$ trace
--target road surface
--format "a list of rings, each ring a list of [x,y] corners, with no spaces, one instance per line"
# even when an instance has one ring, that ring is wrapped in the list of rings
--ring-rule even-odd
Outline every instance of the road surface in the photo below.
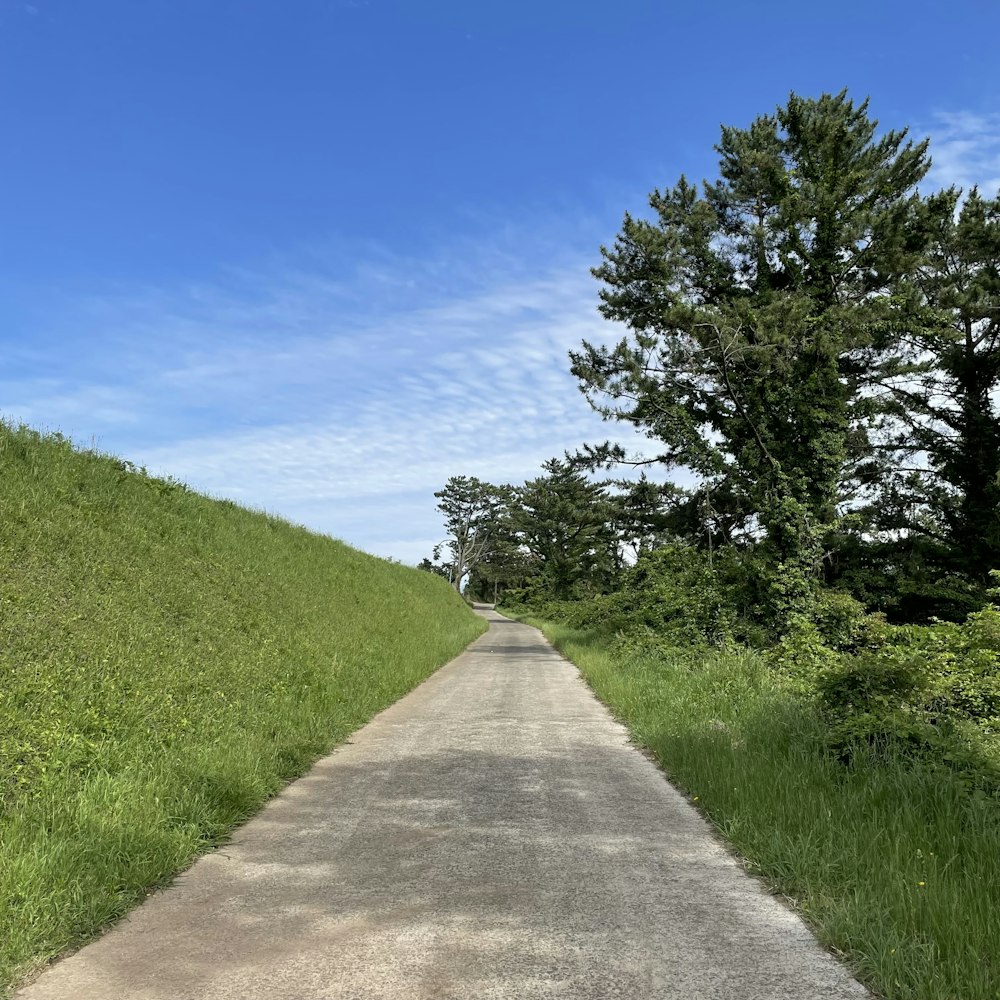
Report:
[[[117,928],[53,967],[17,995],[22,1000],[454,1000],[562,998],[569,1000],[845,1000],[869,995],[815,941],[799,919],[743,871],[692,807],[633,746],[568,663],[535,630],[484,610],[492,625],[467,651],[357,733],[271,802],[224,847],[200,860],[170,888],[153,896]]]

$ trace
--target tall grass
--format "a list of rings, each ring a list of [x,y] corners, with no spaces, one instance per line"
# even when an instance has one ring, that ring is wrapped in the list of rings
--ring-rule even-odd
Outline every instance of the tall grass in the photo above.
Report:
[[[0,501],[4,517],[0,561],[0,995],[34,967],[87,938],[180,870],[321,754],[443,664],[485,628],[441,578],[377,559],[272,517],[194,494],[179,484],[149,478],[110,458],[77,452],[64,440],[0,424]]]
[[[683,650],[654,656],[617,651],[603,638],[559,626],[534,621],[579,668],[596,693],[629,728],[636,742],[650,750],[670,777],[691,796],[756,873],[793,901],[824,943],[847,958],[861,979],[890,1000],[996,1000],[1000,995],[1000,801],[968,788],[955,773],[901,756],[888,762],[857,760],[849,769],[825,753],[823,724],[814,709],[751,652],[702,654]]]

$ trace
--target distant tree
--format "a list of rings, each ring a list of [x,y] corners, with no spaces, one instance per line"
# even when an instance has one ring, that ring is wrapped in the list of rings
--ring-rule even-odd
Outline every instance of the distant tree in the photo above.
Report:
[[[925,143],[908,143],[904,131],[878,136],[865,102],[857,106],[842,93],[811,100],[794,95],[773,115],[758,117],[748,129],[722,128],[719,179],[699,189],[683,178],[671,190],[651,194],[655,222],[626,216],[620,234],[594,273],[603,283],[601,312],[632,331],[612,349],[588,344],[571,354],[572,368],[593,406],[605,416],[632,424],[664,445],[654,459],[671,467],[685,467],[728,490],[755,520],[790,603],[804,603],[838,535],[846,480],[873,455],[870,431],[877,416],[870,385],[875,373],[898,366],[898,333],[921,321],[912,282],[927,241],[927,210],[915,187],[930,166]]]
[[[943,193],[947,211],[939,213],[931,251],[918,279],[929,305],[940,312],[942,323],[917,332],[916,347],[932,359],[918,386],[897,386],[896,393],[914,418],[910,448],[928,455],[928,474],[917,473],[916,480],[934,522],[941,528],[937,539],[947,545],[961,570],[985,588],[991,569],[1000,568],[1000,341],[1000,198],[985,199],[973,188],[956,215],[957,190]]]
[[[537,565],[530,553],[526,551],[517,538],[509,529],[502,529],[487,554],[470,573],[466,591],[484,601],[496,603],[501,600],[505,592],[511,587],[523,587],[529,578],[536,573]]]
[[[425,557],[417,566],[418,569],[438,575],[450,580],[450,573],[449,568],[429,559]]]
[[[654,483],[643,474],[637,481],[622,480],[609,482],[606,497],[610,535],[614,548],[614,562],[619,572],[627,562],[633,562],[642,553],[656,548],[669,534],[667,526],[670,511],[684,493],[673,484]]]
[[[555,598],[575,597],[580,589],[599,591],[613,572],[612,554],[616,546],[610,521],[612,510],[603,485],[592,482],[568,461],[553,459],[543,464],[545,475],[525,483],[516,493],[516,502],[512,510],[512,523],[523,546],[537,562],[541,584]]]
[[[502,526],[511,494],[510,487],[492,485],[475,477],[455,476],[449,478],[443,489],[434,494],[439,501],[437,508],[444,517],[448,538],[435,549],[434,558],[438,559],[444,547],[450,554],[450,576],[453,586],[460,591],[467,575],[488,556],[492,545]]]

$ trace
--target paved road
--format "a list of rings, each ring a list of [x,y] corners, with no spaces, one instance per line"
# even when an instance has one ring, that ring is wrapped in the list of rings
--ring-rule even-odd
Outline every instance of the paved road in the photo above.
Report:
[[[814,941],[799,920],[744,873],[715,840],[700,817],[628,740],[579,678],[536,631],[486,611],[492,628],[465,653],[372,722],[274,800],[224,848],[202,859],[170,889],[156,895],[111,933],[55,966],[18,995],[22,1000],[426,1000],[437,998],[712,1000],[842,1000],[868,996]]]

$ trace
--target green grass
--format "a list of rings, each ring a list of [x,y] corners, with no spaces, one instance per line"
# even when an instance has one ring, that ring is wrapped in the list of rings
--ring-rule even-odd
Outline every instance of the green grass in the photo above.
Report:
[[[610,649],[606,638],[533,620],[579,668],[596,693],[629,728],[636,742],[649,749],[673,781],[687,792],[753,870],[793,902],[824,943],[845,958],[864,982],[890,1000],[996,1000],[1000,995],[1000,801],[969,789],[951,772],[901,757],[887,764],[860,761],[848,769],[824,752],[822,723],[813,708],[752,653],[629,655]]]
[[[0,995],[43,962],[84,941],[177,873],[310,763],[461,650],[486,627],[441,578],[371,557],[272,517],[194,494],[179,484],[148,478],[109,458],[75,451],[66,441],[0,425],[0,495],[4,521],[0,557]]]

